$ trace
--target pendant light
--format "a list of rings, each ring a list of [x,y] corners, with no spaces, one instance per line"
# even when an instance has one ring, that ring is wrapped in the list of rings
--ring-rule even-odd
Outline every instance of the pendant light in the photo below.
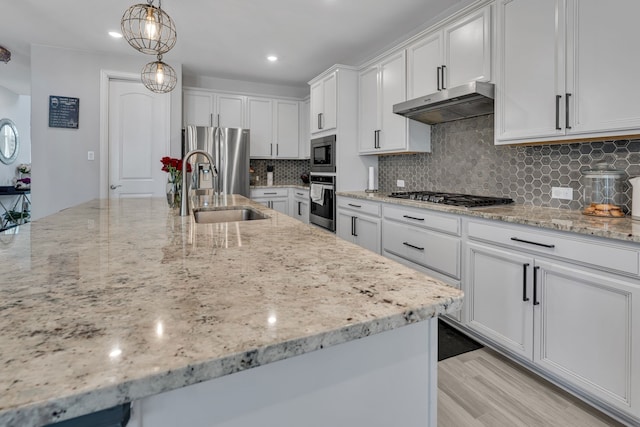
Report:
[[[153,6],[153,0],[147,0],[147,4],[136,4],[126,10],[121,20],[121,27],[123,36],[131,46],[142,53],[157,55],[157,61],[151,62],[145,65],[141,74],[141,79],[145,87],[155,93],[169,93],[175,88],[177,81],[177,75],[174,69],[162,61],[162,55],[173,48],[177,40],[177,35],[174,22],[161,8],[161,0],[158,1],[158,7]]]
[[[177,81],[177,76],[175,70],[170,66],[162,61],[162,55],[158,55],[157,61],[146,64],[141,73],[142,81],[145,87],[155,93],[166,93],[171,91],[175,88]]]
[[[173,48],[177,39],[175,24],[169,15],[161,9],[161,0],[159,0],[158,7],[153,5],[153,0],[148,0],[146,4],[136,4],[127,9],[121,19],[121,28],[123,36],[131,46],[142,53],[159,55],[167,52]]]

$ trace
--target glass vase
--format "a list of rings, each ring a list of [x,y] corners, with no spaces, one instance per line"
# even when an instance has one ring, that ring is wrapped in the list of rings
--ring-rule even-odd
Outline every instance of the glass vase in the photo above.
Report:
[[[173,177],[169,177],[166,186],[166,191],[167,201],[170,208],[179,208],[181,203],[181,182],[177,178]]]

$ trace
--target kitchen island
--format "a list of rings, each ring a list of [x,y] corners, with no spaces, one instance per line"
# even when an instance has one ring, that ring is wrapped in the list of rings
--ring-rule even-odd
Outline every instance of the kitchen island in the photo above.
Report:
[[[405,403],[413,410],[407,416],[435,420],[435,316],[460,310],[463,293],[434,279],[347,242],[326,231],[302,223],[242,197],[232,195],[221,204],[249,206],[270,216],[266,220],[197,225],[192,216],[179,217],[160,199],[95,200],[1,234],[0,258],[4,269],[0,295],[0,425],[39,426],[91,413],[126,402],[146,402],[157,397],[162,405],[182,399],[169,393],[189,392],[190,387],[222,387],[225,400],[208,402],[211,411],[244,416],[243,407],[255,409],[258,417],[269,404],[275,418],[303,400],[327,405],[340,404],[346,419],[354,426],[363,410],[401,416],[406,408],[380,405],[383,398],[420,391]],[[268,383],[275,390],[290,389],[277,402],[273,396],[262,394],[262,402],[252,402],[246,384],[263,391]],[[332,407],[325,406],[306,416],[318,418],[304,424],[321,426],[323,414],[332,414]],[[302,381],[319,381],[314,384],[294,384],[297,376]],[[134,413],[133,426],[146,409]],[[224,418],[219,425],[237,425]],[[286,418],[279,418],[279,425],[289,425]],[[417,360],[423,367],[413,373]],[[342,380],[339,373],[354,374]],[[387,382],[397,373],[396,383]]]

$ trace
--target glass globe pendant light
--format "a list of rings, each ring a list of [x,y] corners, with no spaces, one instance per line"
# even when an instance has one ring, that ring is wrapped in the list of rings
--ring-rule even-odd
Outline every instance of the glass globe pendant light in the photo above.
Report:
[[[146,88],[156,93],[166,93],[171,91],[175,88],[177,81],[177,75],[174,69],[170,66],[162,61],[162,55],[158,55],[157,61],[146,64],[142,71],[141,76],[142,82]]]
[[[159,0],[158,7],[153,5],[153,0],[148,0],[146,4],[136,4],[127,9],[123,15],[121,21],[121,28],[123,36],[131,46],[142,53],[160,55],[166,53],[174,47],[177,39],[175,24],[169,15],[161,9],[161,0]]]

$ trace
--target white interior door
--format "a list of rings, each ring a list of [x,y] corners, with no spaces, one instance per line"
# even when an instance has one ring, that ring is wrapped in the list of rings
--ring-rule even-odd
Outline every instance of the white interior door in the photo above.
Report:
[[[109,198],[136,197],[165,197],[167,174],[161,170],[161,158],[170,154],[169,125],[170,101],[169,94],[157,94],[150,91],[139,82],[111,79],[109,83],[109,135],[108,139],[109,151]]]

